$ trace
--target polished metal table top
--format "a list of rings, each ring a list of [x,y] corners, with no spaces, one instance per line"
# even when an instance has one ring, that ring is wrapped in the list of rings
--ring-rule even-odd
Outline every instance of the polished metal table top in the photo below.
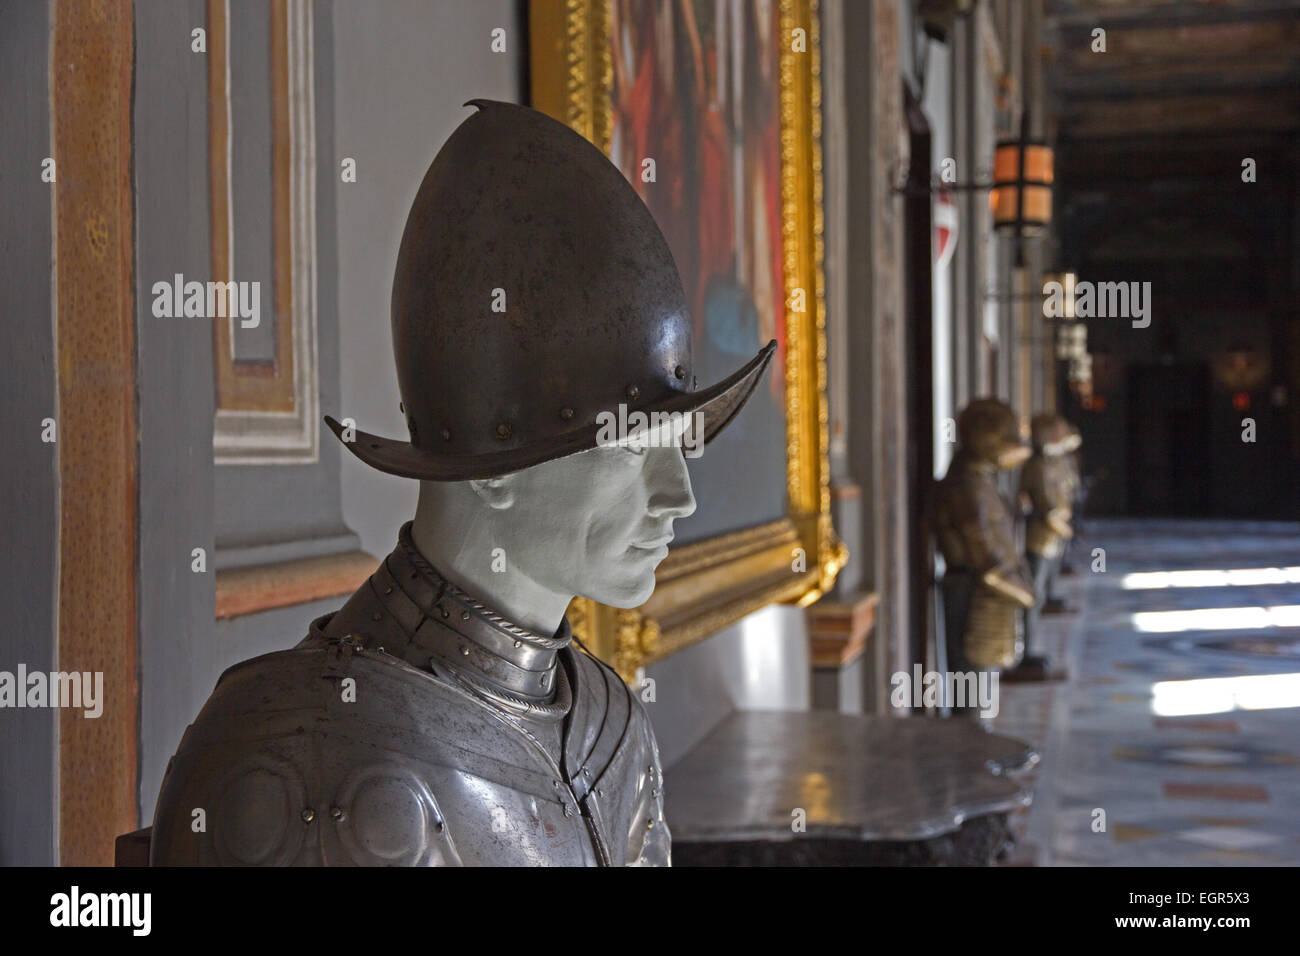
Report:
[[[716,842],[793,839],[804,835],[863,840],[922,840],[955,830],[968,818],[1013,810],[1031,802],[1028,790],[1004,774],[1030,766],[1038,757],[1023,741],[985,732],[972,720],[899,719],[828,712],[736,711],[665,774],[666,816],[675,841]],[[806,811],[806,832],[798,833],[791,827],[797,808]]]

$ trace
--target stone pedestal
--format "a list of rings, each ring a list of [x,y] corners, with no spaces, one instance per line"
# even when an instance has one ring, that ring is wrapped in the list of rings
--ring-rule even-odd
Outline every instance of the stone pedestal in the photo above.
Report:
[[[807,608],[812,680],[812,705],[815,709],[835,711],[847,714],[862,713],[862,675],[863,653],[874,626],[878,597],[874,592],[859,592],[842,601],[825,599]]]
[[[990,865],[1009,847],[1008,813],[1031,802],[1029,791],[1007,775],[1032,765],[1038,757],[1024,742],[983,731],[974,721],[856,716],[819,711],[803,712],[737,711],[665,774],[666,818],[672,831],[675,865],[851,864]]]

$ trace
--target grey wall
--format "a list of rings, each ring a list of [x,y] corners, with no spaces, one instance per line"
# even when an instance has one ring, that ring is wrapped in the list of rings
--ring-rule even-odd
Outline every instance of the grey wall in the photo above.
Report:
[[[56,186],[41,181],[41,161],[50,154],[48,6],[44,3],[6,4],[0,42],[0,222],[5,228],[0,265],[6,358],[2,389],[5,413],[0,419],[5,461],[0,471],[0,524],[6,537],[0,557],[0,607],[6,608],[7,620],[0,632],[0,670],[15,672],[18,664],[47,672],[56,666],[58,446],[41,442],[41,419],[57,417],[51,271],[52,239],[51,207]],[[56,860],[57,781],[55,709],[0,709],[0,865],[52,865]]]
[[[162,319],[152,316],[152,284],[179,273],[202,280],[210,274],[207,109],[207,57],[191,52],[187,38],[192,26],[206,21],[204,0],[177,3],[151,0],[135,4],[136,51],[134,149],[137,245],[136,290],[139,403],[138,548],[138,647],[140,674],[140,752],[139,800],[147,826],[167,762],[208,688],[195,680],[194,657],[211,646],[213,626],[213,372],[211,323],[192,319]],[[192,572],[192,548],[203,547],[209,556],[207,573]]]
[[[337,275],[341,385],[336,402],[322,402],[323,413],[353,418],[362,430],[404,439],[406,432],[399,404],[390,328],[391,280],[406,216],[420,181],[440,146],[471,110],[461,105],[475,97],[523,102],[523,66],[527,40],[514,0],[489,0],[451,5],[423,0],[381,0],[367,3],[338,3],[335,8],[335,137],[330,160],[322,159],[321,174],[337,188]],[[346,524],[360,535],[363,549],[379,557],[393,548],[399,525],[414,515],[418,483],[385,475],[345,453],[342,462],[342,509]],[[490,31],[498,26],[507,30],[507,52],[490,52]],[[341,183],[339,162],[348,157],[357,160],[357,182]],[[332,435],[322,434],[322,443],[336,444]]]
[[[216,468],[214,486],[216,565],[223,569],[354,550],[359,542],[344,524],[338,479],[342,449],[322,424],[319,457],[314,463],[297,465],[223,465]],[[335,192],[339,169],[333,157],[335,77],[334,73],[333,2],[317,2],[312,5],[314,99],[317,162],[316,251],[317,284],[316,311],[318,391],[321,414],[332,413],[339,405],[339,340]],[[272,203],[257,199],[268,186],[264,176],[258,187],[235,197],[239,246],[250,275],[271,271],[271,264],[258,264],[256,250],[270,256],[270,245],[257,239],[271,235]],[[237,74],[236,48],[260,46],[266,42],[265,3],[247,7],[262,16],[231,17],[232,103],[266,97],[267,81]],[[270,158],[270,133],[255,123],[248,132],[234,126],[235,139],[258,139],[258,150]],[[280,647],[305,635],[305,624],[300,633],[279,634]],[[268,648],[277,636],[268,634]],[[237,109],[232,121],[241,119]]]
[[[310,619],[338,606],[340,599],[214,623],[214,576],[217,569],[356,548],[357,540],[342,523],[338,472],[339,448],[323,441],[319,461],[309,465],[213,466],[214,381],[210,323],[153,318],[150,285],[177,272],[200,278],[210,276],[207,57],[189,51],[189,30],[207,20],[204,0],[142,0],[136,4],[135,146],[140,417],[140,517],[139,630],[141,703],[139,800],[142,820],[148,824],[168,759],[225,667],[241,659],[292,645],[305,635]],[[317,348],[321,404],[326,410],[338,404],[338,341],[333,150],[333,66],[332,3],[313,4],[314,63],[317,152]],[[209,555],[206,574],[191,571],[191,550],[204,547]],[[255,42],[235,32],[232,46]]]
[[[737,709],[807,710],[811,703],[810,664],[804,610],[775,604],[746,617],[714,635],[648,668],[645,676],[655,680],[655,701],[645,703],[657,736],[662,766],[668,768],[708,734],[728,714]]]

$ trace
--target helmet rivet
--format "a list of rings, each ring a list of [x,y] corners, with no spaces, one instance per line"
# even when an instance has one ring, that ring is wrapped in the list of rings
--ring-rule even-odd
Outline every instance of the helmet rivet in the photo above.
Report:
[[[445,428],[441,432],[442,437],[445,441],[449,441],[451,438],[451,433],[449,429]]]
[[[679,364],[675,367],[674,374],[676,378],[680,380],[685,378],[685,370],[683,366]]]
[[[573,418],[574,412],[572,408],[566,407],[560,410],[560,417],[564,420],[569,420]]]
[[[500,439],[505,439],[509,437],[511,433],[511,428],[510,424],[506,422],[502,422],[496,426],[496,436]]]
[[[626,390],[627,397],[631,399],[636,399],[639,394],[639,388],[635,385],[629,385]]]
[[[314,810],[310,808],[304,808],[300,814],[301,819],[306,823],[310,823],[314,820],[315,816]]]

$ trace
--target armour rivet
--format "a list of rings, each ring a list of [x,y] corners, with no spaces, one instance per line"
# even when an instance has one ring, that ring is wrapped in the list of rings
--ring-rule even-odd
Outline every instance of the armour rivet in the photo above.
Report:
[[[449,429],[443,428],[441,431],[442,438],[446,441],[449,441],[451,438],[451,433]]]
[[[514,648],[518,648],[522,646],[522,642],[518,640],[515,640],[513,644]]]
[[[382,615],[380,612],[376,612],[372,615],[372,619],[377,622],[382,619]]]
[[[387,595],[392,593],[393,588],[390,586],[386,588],[384,593]]]
[[[464,610],[461,615],[462,619],[466,621],[470,620],[471,616],[470,612],[468,610]]]
[[[445,608],[440,608],[441,615],[444,619],[449,617],[449,611]]]
[[[505,439],[509,437],[511,433],[511,428],[510,424],[506,422],[502,422],[496,426],[496,437],[499,439]]]
[[[639,395],[639,388],[635,385],[629,385],[625,391],[629,399],[636,399]]]
[[[684,367],[680,364],[675,367],[674,372],[675,377],[680,380],[685,378],[686,373]]]
[[[330,808],[330,814],[333,819],[337,821],[343,820],[345,815],[343,810],[339,807],[335,806]]]
[[[574,414],[574,409],[567,407],[560,409],[560,417],[564,420],[569,420],[573,418]]]
[[[468,647],[462,645],[460,649],[463,656],[467,656],[470,654]]]
[[[653,829],[654,824],[654,820],[650,819],[647,823],[647,828],[648,830]]]
[[[310,808],[304,808],[301,812],[300,816],[304,823],[310,823],[314,820],[315,816],[314,810]]]

